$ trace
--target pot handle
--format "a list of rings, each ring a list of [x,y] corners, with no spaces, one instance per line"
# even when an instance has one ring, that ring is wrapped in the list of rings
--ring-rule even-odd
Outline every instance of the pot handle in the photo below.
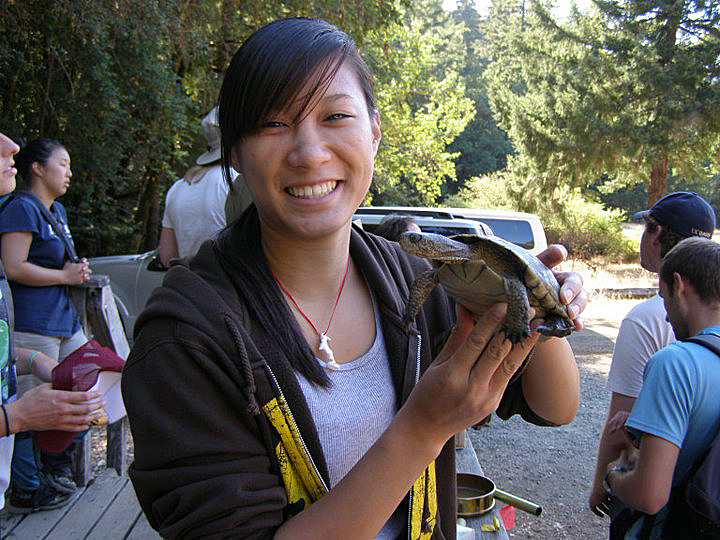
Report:
[[[542,508],[541,506],[511,494],[496,487],[494,494],[494,498],[521,510],[537,516],[541,516]]]

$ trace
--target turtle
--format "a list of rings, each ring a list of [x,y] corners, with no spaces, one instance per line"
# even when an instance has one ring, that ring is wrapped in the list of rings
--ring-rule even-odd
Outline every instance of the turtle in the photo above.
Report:
[[[406,328],[410,328],[424,300],[437,284],[441,283],[449,295],[474,314],[484,314],[494,303],[507,302],[508,309],[503,329],[506,337],[514,344],[530,336],[530,328],[528,320],[530,304],[535,308],[535,318],[543,318],[543,323],[534,330],[548,336],[567,336],[574,330],[574,326],[559,298],[559,285],[554,275],[539,259],[523,248],[496,236],[456,235],[447,237],[437,234],[421,232],[404,232],[398,241],[405,252],[432,260],[433,268],[417,277],[412,285],[404,317]]]

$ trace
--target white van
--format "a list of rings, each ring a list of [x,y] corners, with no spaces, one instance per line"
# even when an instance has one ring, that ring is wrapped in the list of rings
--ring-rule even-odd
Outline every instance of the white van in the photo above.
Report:
[[[441,219],[424,216],[413,216],[415,222],[420,228],[424,232],[439,234],[446,236],[462,234],[483,235],[482,225],[475,220],[457,219],[453,218],[447,219]],[[386,214],[374,214],[356,213],[353,217],[353,221],[360,221],[364,230],[373,233]]]
[[[547,248],[547,240],[539,217],[533,214],[518,212],[495,210],[484,210],[468,208],[457,208],[401,207],[376,206],[378,207],[361,207],[357,209],[356,216],[370,215],[383,216],[390,213],[407,214],[418,217],[424,217],[447,220],[459,219],[479,221],[489,226],[497,236],[521,246],[536,255]]]

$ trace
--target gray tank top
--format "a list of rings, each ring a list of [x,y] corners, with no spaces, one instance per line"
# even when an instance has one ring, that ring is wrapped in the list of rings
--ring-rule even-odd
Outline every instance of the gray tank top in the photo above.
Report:
[[[372,345],[366,353],[348,363],[342,364],[333,369],[325,369],[332,386],[326,389],[313,384],[298,373],[298,380],[309,407],[327,463],[331,489],[337,484],[386,430],[396,413],[396,397],[376,303],[373,297],[376,336]],[[391,540],[397,538],[404,528],[404,515],[396,510],[376,538],[380,540]],[[324,362],[318,359],[319,364],[325,366]]]

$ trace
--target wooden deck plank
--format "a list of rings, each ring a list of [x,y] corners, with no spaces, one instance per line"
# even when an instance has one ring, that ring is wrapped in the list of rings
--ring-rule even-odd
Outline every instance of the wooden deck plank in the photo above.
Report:
[[[21,515],[11,514],[4,510],[0,514],[0,539],[5,540],[16,540],[17,537],[11,532],[13,529],[25,516]]]
[[[143,512],[141,512],[139,517],[129,534],[126,540],[157,540],[161,539],[160,535],[150,526]]]
[[[84,538],[92,529],[101,517],[110,509],[119,492],[124,488],[128,481],[128,477],[119,477],[112,471],[106,470],[103,474],[95,478],[82,495],[80,499],[73,505],[72,512],[65,514],[52,531],[52,540],[76,540]]]
[[[73,501],[66,506],[58,509],[39,512],[21,516],[19,520],[11,531],[8,538],[20,540],[42,540],[52,531],[58,521],[69,512],[82,495],[80,491]]]
[[[68,506],[55,510],[38,512],[26,516],[11,532],[19,539],[28,540],[32,539],[75,540],[82,539],[112,503],[116,495],[128,481],[126,477],[119,477],[112,471],[99,476],[86,488],[82,489],[76,498]]]
[[[131,482],[127,481],[124,486],[112,503],[111,509],[105,513],[95,525],[86,537],[86,540],[123,540],[134,525],[141,513]]]

